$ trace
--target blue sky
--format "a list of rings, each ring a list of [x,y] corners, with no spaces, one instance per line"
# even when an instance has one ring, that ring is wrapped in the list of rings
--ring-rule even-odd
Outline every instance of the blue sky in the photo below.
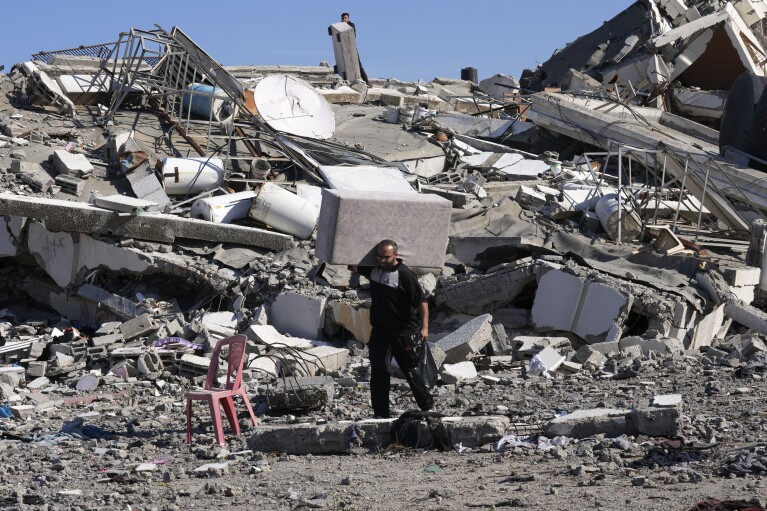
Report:
[[[27,2],[12,0],[2,6],[3,22],[0,32],[0,61],[7,73],[14,63],[30,60],[31,53],[116,41],[120,33],[131,28],[153,29],[155,23],[166,29],[178,26],[223,65],[317,65],[322,59],[334,64],[331,42],[326,27],[339,20],[340,12],[348,11],[358,30],[358,44],[363,65],[371,77],[429,81],[435,77],[459,77],[461,68],[477,67],[480,80],[499,72],[519,77],[523,69],[547,60],[557,48],[594,29],[633,3],[629,0],[541,0],[469,1],[443,0],[438,2],[390,0],[385,2],[320,0],[220,1],[131,0],[127,2],[80,0],[69,2],[38,0]]]

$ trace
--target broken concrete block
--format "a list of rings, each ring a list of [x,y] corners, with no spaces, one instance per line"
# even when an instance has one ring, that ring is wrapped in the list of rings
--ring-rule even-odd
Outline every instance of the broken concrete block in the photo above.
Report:
[[[643,356],[643,352],[641,346],[637,345],[632,345],[634,346],[630,346],[620,349],[620,356],[626,358],[632,358],[630,359],[640,358]]]
[[[141,354],[136,361],[136,366],[139,372],[143,374],[148,374],[159,373],[165,368],[159,354],[155,351],[148,351]]]
[[[77,381],[75,385],[75,389],[80,391],[91,392],[95,390],[100,385],[101,381],[100,377],[92,373],[88,373],[81,376]]]
[[[374,448],[389,444],[391,424],[395,419],[368,419],[359,421],[343,421],[320,424],[263,425],[255,430],[246,443],[251,450],[263,452],[282,452],[298,455],[347,453],[350,447],[349,436],[350,428],[355,427],[362,433],[357,435],[363,447]],[[461,443],[464,447],[477,448],[496,441],[504,435],[510,423],[506,416],[480,417],[443,417],[441,421],[455,443]]]
[[[21,237],[22,229],[26,222],[26,219],[18,216],[4,216],[0,218],[0,257],[4,256],[15,257],[24,246]]]
[[[37,378],[45,376],[47,368],[47,361],[31,361],[27,363],[27,375],[31,378]]]
[[[515,200],[521,205],[537,209],[545,205],[547,200],[545,195],[529,187],[522,185],[518,190]]]
[[[453,384],[477,378],[478,374],[476,368],[472,362],[468,361],[454,364],[444,364],[440,370],[440,377],[445,384]]]
[[[156,325],[152,316],[148,314],[142,314],[142,315],[123,323],[120,328],[120,332],[125,340],[128,341],[138,337],[144,336],[160,328]]]
[[[525,258],[512,263],[504,264],[500,269],[488,274],[458,282],[440,289],[434,294],[435,302],[440,306],[444,305],[457,312],[476,315],[507,305],[513,301],[524,289],[527,285],[534,281],[534,264],[531,258]]]
[[[544,435],[550,438],[557,436],[563,436],[580,439],[586,438],[601,434],[611,437],[617,437],[627,432],[626,410],[603,408],[580,410],[555,418],[547,424],[544,430]]]
[[[80,196],[85,188],[86,181],[82,179],[77,178],[60,174],[54,178],[54,183],[62,190],[60,191],[71,195]]]
[[[342,86],[335,89],[318,89],[317,91],[329,104],[358,104],[363,101],[364,93],[359,92],[351,87],[346,86]]]
[[[206,375],[212,360],[207,358],[191,354],[184,354],[179,361],[179,373],[180,375],[193,378],[197,376]]]
[[[132,301],[118,295],[113,294],[101,288],[88,284],[84,284],[77,291],[78,296],[88,299],[99,304],[99,306],[107,309],[119,317],[125,319],[134,318],[146,312],[146,309]]]
[[[732,286],[738,287],[747,286],[758,286],[762,269],[755,267],[741,267],[739,268],[722,268],[725,280]]]
[[[576,358],[582,365],[590,364],[597,368],[603,367],[607,360],[606,356],[600,352],[594,349],[591,346],[587,345],[580,348],[576,353]]]
[[[754,353],[763,353],[767,351],[767,347],[764,342],[760,339],[754,336],[750,336],[743,339],[741,352],[743,357],[747,358],[751,357]]]
[[[721,338],[720,331],[725,321],[725,308],[732,302],[728,302],[727,305],[717,305],[710,313],[703,315],[699,318],[698,322],[695,326],[692,338],[687,348],[691,350],[698,350],[702,347],[706,346],[710,346],[715,338]],[[729,318],[736,319],[732,315],[728,314]]]
[[[318,339],[324,326],[325,306],[327,298],[322,296],[311,296],[290,292],[286,292],[278,295],[269,308],[269,315],[272,325],[280,332],[288,333],[292,336],[307,339]]]
[[[724,310],[728,317],[732,318],[736,322],[749,328],[762,335],[767,335],[767,313],[742,302],[732,301],[724,305]]]
[[[552,269],[540,277],[531,316],[537,331],[557,330],[573,332],[588,342],[598,342],[615,340],[620,336],[621,326],[627,315],[631,304],[628,298],[611,287],[580,278],[560,270]]]
[[[633,336],[622,338],[617,344],[621,350],[637,345],[641,348],[643,356],[647,356],[652,352],[657,354],[672,353],[676,353],[684,351],[684,344],[681,340],[669,338],[645,339]]]
[[[212,344],[215,345],[217,341],[235,335],[238,321],[237,315],[231,312],[206,312],[201,318],[201,324],[207,331],[209,335],[209,340],[213,341]]]
[[[399,245],[399,255],[409,267],[442,268],[444,263],[451,209],[450,201],[434,195],[422,195],[410,193],[387,193],[360,191],[323,189],[323,198],[317,231],[316,254],[319,259],[331,264],[344,264],[362,266],[375,266],[375,248],[382,239],[394,239]]]
[[[434,359],[436,367],[439,368],[442,366],[446,358],[445,352],[435,343],[427,342],[432,354],[432,358]]]
[[[163,211],[166,207],[170,205],[170,199],[166,193],[162,185],[158,179],[153,169],[147,164],[139,167],[126,175],[128,181],[134,194],[137,198],[152,202],[157,203],[157,207],[152,207],[151,210],[156,211]]]
[[[116,333],[114,334],[110,334],[97,336],[92,338],[90,342],[92,346],[111,346],[115,344],[122,343],[124,339],[122,333]]]
[[[123,131],[111,136],[105,147],[106,158],[113,163],[117,163],[124,152],[126,144],[133,136],[134,131]]]
[[[154,210],[159,206],[157,202],[116,194],[107,196],[96,196],[93,200],[96,206],[106,209],[119,212],[128,213],[134,213],[138,211],[150,211]]]
[[[561,367],[562,370],[569,373],[579,373],[582,369],[582,364],[570,361],[565,361]]]
[[[510,355],[513,351],[507,335],[505,327],[501,324],[492,324],[492,334],[490,342],[491,351],[491,355]]]
[[[620,351],[619,341],[610,341],[608,342],[604,342],[594,343],[589,346],[594,350],[608,357],[611,355],[616,354]]]
[[[356,33],[355,29],[345,22],[338,22],[331,25],[328,29],[328,33],[332,39],[335,61],[335,72],[345,80],[351,83],[361,78],[359,57],[356,42]]]
[[[291,349],[306,350],[313,347],[312,340],[284,336],[277,331],[272,325],[252,325],[244,332],[248,339],[252,340],[274,349]]]
[[[280,363],[287,368],[291,375],[298,376],[314,376],[320,373],[327,374],[334,373],[343,367],[346,363],[348,357],[349,349],[337,348],[329,346],[319,346],[302,352],[295,353],[290,356],[280,355]]]
[[[341,301],[333,301],[328,303],[331,313],[333,321],[352,333],[357,341],[366,344],[369,342],[372,331],[372,326],[370,323],[370,309]]]
[[[94,168],[85,155],[81,154],[74,154],[64,150],[55,150],[52,157],[55,168],[62,174],[79,178],[88,177],[93,172]]]
[[[279,375],[277,362],[273,359],[269,357],[252,354],[250,355],[246,364],[247,369],[252,373],[255,378],[275,378]]]
[[[487,344],[489,343],[492,337],[492,316],[488,313],[471,320],[450,334],[439,340],[436,345],[446,354],[446,363],[456,363],[469,360]]]
[[[555,371],[565,362],[566,358],[553,348],[551,346],[547,346],[533,357],[528,368],[528,371],[534,373],[537,371],[542,372],[544,367],[546,371],[553,372]]]
[[[664,395],[657,395],[652,398],[652,406],[657,408],[676,407],[680,407],[682,404],[682,394],[666,394]]]
[[[640,434],[656,437],[674,437],[679,435],[680,423],[679,425],[680,412],[677,407],[659,408],[652,407],[650,408],[644,408],[634,409],[626,415],[626,423],[630,430]]]
[[[35,406],[31,405],[16,405],[14,406],[8,406],[15,418],[21,420],[26,420],[30,418],[34,415]]]
[[[401,193],[417,195],[416,191],[403,175],[399,169],[394,167],[377,167],[368,165],[362,166],[339,166],[319,165],[319,172],[332,189],[352,191],[362,191],[386,193]]]

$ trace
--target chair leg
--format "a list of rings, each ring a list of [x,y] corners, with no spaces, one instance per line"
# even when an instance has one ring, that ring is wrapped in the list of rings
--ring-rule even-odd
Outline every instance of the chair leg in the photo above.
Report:
[[[191,445],[192,439],[192,400],[187,397],[186,415],[187,421],[187,443]]]
[[[235,408],[232,396],[228,396],[222,399],[221,403],[233,434],[234,435],[240,435],[240,428],[237,416],[236,408]]]
[[[240,394],[242,398],[249,413],[250,417],[253,422],[254,427],[258,427],[260,423],[259,419],[256,417],[251,405],[249,398],[247,394],[244,390]]]
[[[221,404],[219,400],[215,399],[210,399],[210,409],[213,426],[216,439],[218,444],[223,444],[225,443],[222,424],[221,419],[221,414],[220,410]]]

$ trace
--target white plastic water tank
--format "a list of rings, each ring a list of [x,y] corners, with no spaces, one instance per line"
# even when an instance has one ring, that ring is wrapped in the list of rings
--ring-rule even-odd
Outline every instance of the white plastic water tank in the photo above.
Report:
[[[193,218],[198,218],[217,223],[229,223],[237,219],[248,217],[248,212],[257,193],[253,191],[245,191],[236,193],[212,197],[202,198],[195,201],[192,205],[190,215]]]
[[[165,190],[168,195],[181,195],[194,194],[215,189],[223,183],[224,168],[222,160],[218,158],[202,158],[166,158],[162,160],[162,166],[163,182]]]

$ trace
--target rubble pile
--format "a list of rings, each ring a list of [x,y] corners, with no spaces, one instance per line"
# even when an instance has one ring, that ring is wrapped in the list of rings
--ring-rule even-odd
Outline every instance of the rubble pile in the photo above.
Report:
[[[361,78],[355,43],[345,26],[332,28],[336,66],[222,67],[179,28],[125,31],[118,42],[38,53],[0,78],[0,452],[17,462],[1,467],[2,507],[54,509],[147,506],[177,510],[214,503],[243,507],[253,478],[269,508],[385,508],[358,487],[374,479],[349,475],[329,483],[327,471],[403,465],[420,455],[391,444],[392,419],[374,419],[369,400],[370,285],[355,267],[375,264],[374,249],[380,239],[393,238],[430,299],[429,347],[441,374],[434,395],[439,425],[454,447],[425,469],[434,476],[444,468],[461,494],[419,487],[434,504],[493,506],[554,505],[560,498],[609,499],[608,484],[659,492],[676,505],[691,505],[714,492],[721,498],[764,497],[767,343],[763,151],[766,1],[641,1],[519,78],[498,74],[478,82],[437,77],[429,83]],[[248,337],[242,380],[260,425],[238,416],[243,433],[218,446],[211,422],[194,407],[194,442],[186,446],[185,394],[204,385],[217,342],[237,334]],[[496,494],[465,480],[468,469],[511,472]],[[415,407],[403,378],[394,378],[393,408],[400,413]],[[326,484],[354,487],[331,495]],[[150,36],[156,49],[137,43]],[[416,476],[403,470],[401,485]],[[303,462],[320,469],[309,476]],[[153,486],[141,494],[133,483]]]

